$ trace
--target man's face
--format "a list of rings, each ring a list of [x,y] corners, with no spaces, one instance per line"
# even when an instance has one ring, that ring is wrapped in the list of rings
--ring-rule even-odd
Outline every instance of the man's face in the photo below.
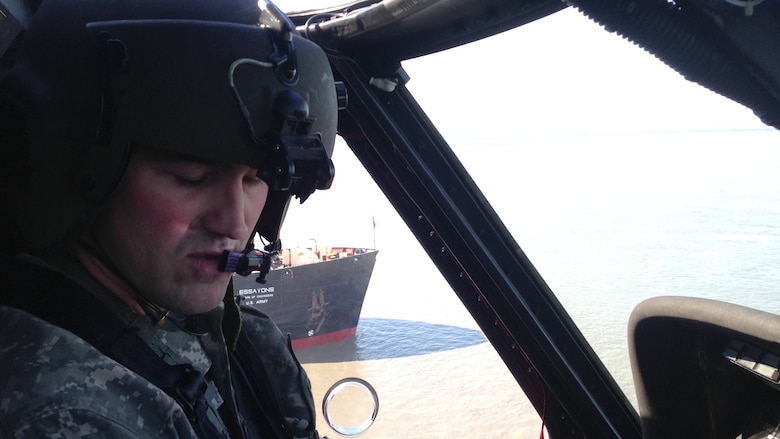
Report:
[[[218,259],[224,250],[243,250],[260,215],[268,194],[268,185],[258,178],[256,169],[241,165],[227,165],[202,162],[141,147],[134,153],[123,179],[110,199],[94,228],[95,239],[122,276],[147,300],[168,310],[185,314],[195,314],[210,311],[219,304],[225,293],[230,274],[218,271]]]

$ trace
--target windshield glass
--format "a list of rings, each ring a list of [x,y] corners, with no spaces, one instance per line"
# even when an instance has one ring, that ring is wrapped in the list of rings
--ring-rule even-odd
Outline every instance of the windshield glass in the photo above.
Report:
[[[282,232],[283,247],[306,248],[349,245],[379,250],[354,337],[295,350],[310,377],[319,413],[328,387],[346,377],[357,377],[368,381],[376,390],[381,405],[377,419],[363,437],[376,438],[399,437],[449,438],[465,432],[469,437],[539,437],[541,420],[503,363],[471,317],[388,201],[345,144],[339,140],[334,153],[337,175],[332,188],[314,195],[302,205],[292,204]],[[370,413],[370,401],[359,392],[342,405],[341,419],[345,425],[359,425]],[[332,438],[339,436],[320,419],[318,430]],[[327,308],[333,310],[342,305],[326,296]]]
[[[642,299],[662,295],[684,295],[714,298],[778,313],[780,308],[772,298],[780,277],[780,182],[773,174],[780,164],[780,133],[765,127],[749,110],[688,81],[650,55],[570,9],[519,28],[460,48],[403,63],[411,79],[407,86],[442,133],[520,245],[567,310],[628,397],[636,405],[629,363],[626,331],[630,312]],[[376,422],[363,437],[538,437],[542,422],[479,329],[386,199],[344,144],[339,143],[333,158],[338,172],[332,189],[314,196],[302,206],[292,206],[281,236],[286,247],[350,246],[380,249],[354,337],[297,351],[313,382],[318,405],[329,385],[349,375],[366,379],[377,389],[381,408]],[[338,437],[322,423],[320,433]]]
[[[663,295],[704,296],[778,313],[775,289],[780,280],[780,183],[775,174],[780,166],[780,133],[762,124],[748,109],[690,82],[642,50],[569,9],[510,32],[454,50],[404,63],[412,80],[407,85],[450,144],[523,249],[630,398],[634,400],[627,349],[627,323],[630,312],[642,299]]]

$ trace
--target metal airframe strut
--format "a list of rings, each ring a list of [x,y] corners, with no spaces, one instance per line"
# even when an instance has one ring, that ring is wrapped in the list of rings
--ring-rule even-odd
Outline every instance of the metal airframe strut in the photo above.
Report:
[[[638,415],[549,288],[510,234],[444,140],[402,84],[390,93],[369,85],[369,78],[356,63],[344,58],[332,57],[336,73],[348,85],[350,102],[339,122],[339,132],[381,188],[482,329],[542,417],[551,437],[641,438]]]

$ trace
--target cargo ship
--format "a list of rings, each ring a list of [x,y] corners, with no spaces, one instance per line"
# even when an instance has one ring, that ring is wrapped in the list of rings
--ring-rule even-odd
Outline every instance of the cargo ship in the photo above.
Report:
[[[235,275],[233,281],[241,305],[255,307],[270,316],[284,333],[290,335],[294,350],[331,342],[355,335],[364,299],[375,264],[378,251],[374,249],[346,247],[284,249],[275,257],[265,283],[258,283],[255,275],[243,276]]]

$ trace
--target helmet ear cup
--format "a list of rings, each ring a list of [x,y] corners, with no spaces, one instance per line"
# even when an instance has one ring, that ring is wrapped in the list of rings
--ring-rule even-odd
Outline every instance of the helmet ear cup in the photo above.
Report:
[[[83,126],[71,130],[73,118],[62,112],[63,103],[53,98],[54,94],[37,72],[24,64],[18,64],[0,81],[0,117],[3,127],[0,133],[0,205],[2,209],[0,224],[2,231],[4,252],[18,249],[26,251],[44,250],[65,243],[64,238],[74,236],[83,230],[85,219],[92,215],[90,209],[94,204],[92,199],[97,197],[84,181],[79,180],[81,170],[85,165],[87,153],[92,147],[79,132],[86,132]]]
[[[14,99],[0,89],[0,120],[3,127],[0,131],[0,181],[3,185],[1,190],[5,191],[6,185],[11,183],[22,184],[29,176],[29,140],[27,136],[28,126],[28,112]]]
[[[18,207],[12,200],[19,189],[25,186],[29,186],[29,140],[26,135],[28,114],[12,97],[0,90],[0,123],[3,127],[0,131],[0,206],[4,206],[0,211],[0,253],[11,255],[18,253],[21,249],[21,243],[15,225],[19,220]]]
[[[25,252],[52,249],[66,244],[85,230],[121,177],[127,162],[131,146],[109,144],[110,119],[100,79],[123,61],[125,53],[108,44],[110,50],[96,53],[106,59],[94,59],[94,68],[43,69],[40,60],[33,57],[21,58],[0,80],[0,118],[3,127],[0,131],[0,222],[4,242],[16,242],[8,248],[21,247]],[[69,86],[75,83],[89,86]],[[80,66],[89,65],[81,61]]]

